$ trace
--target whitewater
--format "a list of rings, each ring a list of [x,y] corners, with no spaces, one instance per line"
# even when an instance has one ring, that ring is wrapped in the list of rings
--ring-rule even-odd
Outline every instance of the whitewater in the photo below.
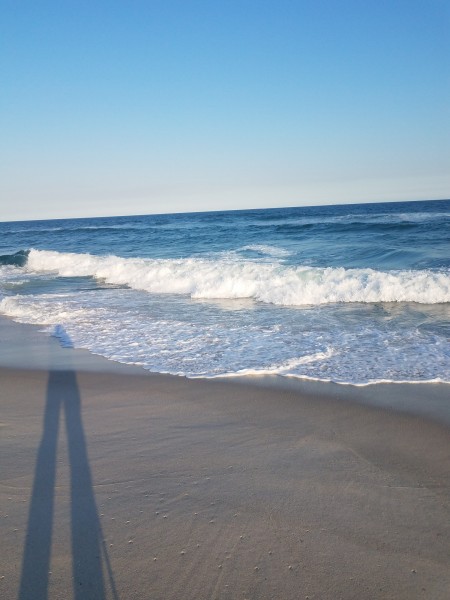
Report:
[[[46,335],[56,335],[63,345],[74,345],[117,361],[139,365],[151,371],[196,377],[207,377],[269,374],[361,385],[383,381],[450,382],[449,306],[450,300],[450,201],[441,201],[211,213],[0,223],[0,312],[17,321],[38,325]]]
[[[30,272],[52,272],[65,277],[93,277],[111,284],[122,285],[152,293],[183,294],[195,298],[225,299],[248,298],[263,302],[286,306],[311,305],[339,302],[413,302],[434,304],[450,302],[450,275],[446,273],[435,273],[428,271],[404,271],[382,272],[371,269],[317,268],[300,266],[292,267],[277,264],[257,263],[246,260],[228,259],[214,260],[190,259],[171,260],[165,259],[126,259],[115,256],[98,257],[87,254],[64,253],[30,250],[26,268]]]

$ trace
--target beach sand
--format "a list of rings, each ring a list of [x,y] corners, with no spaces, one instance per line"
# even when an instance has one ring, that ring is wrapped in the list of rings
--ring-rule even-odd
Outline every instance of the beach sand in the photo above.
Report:
[[[153,374],[107,361],[78,350],[61,348],[57,341],[29,327],[2,320],[0,362],[0,597],[6,600],[72,599],[237,599],[404,600],[450,598],[450,418],[448,384],[361,387],[267,384],[266,380],[196,380]]]

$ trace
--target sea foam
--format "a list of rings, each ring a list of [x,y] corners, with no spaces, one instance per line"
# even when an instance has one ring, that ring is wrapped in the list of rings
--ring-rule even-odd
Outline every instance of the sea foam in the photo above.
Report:
[[[207,377],[255,375],[276,375],[359,385],[383,381],[450,381],[450,369],[447,339],[426,328],[410,328],[401,307],[390,304],[383,307],[362,304],[349,306],[337,311],[333,304],[293,311],[263,304],[258,310],[240,307],[232,311],[223,311],[220,306],[193,302],[187,297],[154,295],[150,302],[144,293],[125,288],[103,288],[98,290],[45,294],[18,294],[0,299],[0,312],[19,322],[38,325],[59,339],[62,345],[85,349],[113,360],[141,366],[151,371],[193,377]],[[426,321],[426,314],[421,312],[421,319]]]
[[[450,303],[450,275],[445,272],[427,270],[381,271],[369,269],[324,268],[255,262],[250,260],[233,260],[196,258],[174,259],[124,258],[113,256],[97,256],[89,254],[66,253],[31,249],[25,269],[35,272],[52,272],[65,277],[89,276],[106,282],[152,293],[181,294],[196,299],[227,299],[250,298],[256,301],[283,306],[317,305],[335,303],[411,302],[426,304]]]

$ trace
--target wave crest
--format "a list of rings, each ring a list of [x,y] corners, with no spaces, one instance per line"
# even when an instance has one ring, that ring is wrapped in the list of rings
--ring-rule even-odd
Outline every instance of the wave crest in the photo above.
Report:
[[[209,260],[196,258],[182,259],[149,259],[42,251],[31,249],[26,267],[31,271],[52,271],[61,276],[90,276],[107,282],[153,293],[167,293],[188,295],[196,299],[225,299],[250,298],[261,302],[287,306],[315,305],[333,303],[412,302],[430,304],[450,302],[450,273],[426,270],[412,271],[380,271],[369,269],[323,268],[240,261]]]
[[[23,267],[26,263],[30,251],[20,250],[17,252],[12,254],[8,254],[0,255],[0,265],[7,265],[19,267]]]

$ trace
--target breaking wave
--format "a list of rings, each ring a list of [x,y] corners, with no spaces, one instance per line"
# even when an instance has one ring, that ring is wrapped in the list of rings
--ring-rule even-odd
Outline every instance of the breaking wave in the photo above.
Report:
[[[21,267],[26,264],[29,252],[30,251],[21,250],[12,254],[8,254],[0,255],[0,265],[7,265]]]
[[[176,259],[124,258],[114,256],[97,256],[89,254],[64,253],[31,249],[26,264],[26,270],[37,272],[45,271],[68,277],[89,276],[114,284],[154,293],[184,294],[196,299],[227,299],[250,298],[256,301],[283,306],[315,305],[337,303],[412,302],[427,304],[445,303],[450,302],[450,276],[449,272],[425,270],[383,271],[371,269],[322,268],[255,262],[249,260],[231,261],[194,258]]]

